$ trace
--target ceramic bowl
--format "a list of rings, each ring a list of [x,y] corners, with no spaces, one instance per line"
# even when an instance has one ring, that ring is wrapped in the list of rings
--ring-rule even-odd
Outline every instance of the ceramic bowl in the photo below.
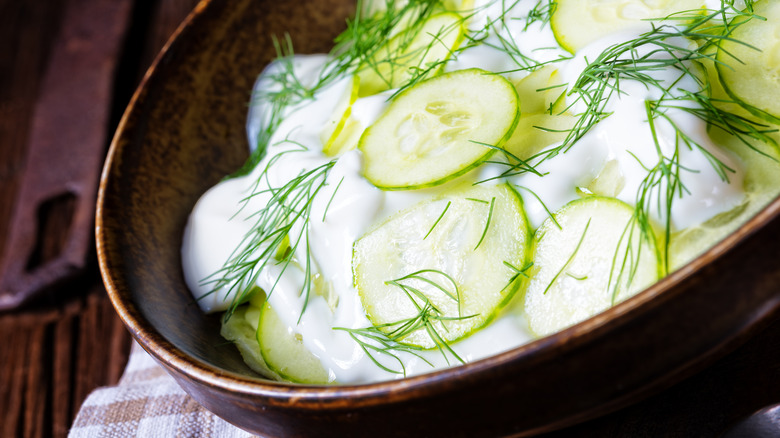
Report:
[[[298,53],[326,52],[352,12],[354,0],[267,1],[263,0],[212,0],[202,2],[177,33],[143,81],[122,120],[105,165],[98,205],[97,238],[100,264],[105,283],[116,310],[139,343],[203,406],[240,427],[264,436],[470,436],[523,435],[559,428],[617,409],[684,378],[745,339],[780,308],[780,265],[776,262],[780,240],[780,199],[774,202],[733,235],[679,271],[627,301],[570,329],[481,361],[403,380],[355,386],[307,386],[267,381],[246,368],[236,349],[219,336],[219,317],[202,314],[183,282],[179,252],[186,216],[202,192],[241,165],[246,156],[245,123],[248,97],[256,76],[274,55],[271,35],[291,34]]]

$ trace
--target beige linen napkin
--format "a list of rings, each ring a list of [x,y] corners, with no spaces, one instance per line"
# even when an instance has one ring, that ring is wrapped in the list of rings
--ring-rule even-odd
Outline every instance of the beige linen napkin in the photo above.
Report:
[[[243,438],[252,436],[221,419],[201,406],[184,392],[168,374],[137,344],[133,343],[128,363],[122,377],[117,386],[100,388],[91,393],[82,405],[69,433],[69,438],[120,437],[168,438],[175,437],[214,437]]]

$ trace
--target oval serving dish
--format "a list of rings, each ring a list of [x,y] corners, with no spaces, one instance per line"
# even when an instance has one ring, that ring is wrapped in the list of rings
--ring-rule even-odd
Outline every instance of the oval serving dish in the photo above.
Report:
[[[105,165],[97,209],[97,242],[101,271],[113,305],[137,341],[202,405],[239,427],[264,436],[426,436],[430,435],[469,436],[526,435],[561,428],[617,409],[681,380],[728,351],[777,314],[780,304],[780,266],[777,261],[780,238],[780,199],[775,199],[767,208],[714,248],[645,291],[599,315],[559,333],[484,360],[402,380],[351,386],[306,386],[265,380],[247,368],[236,349],[219,335],[219,315],[203,315],[183,282],[180,258],[182,232],[187,216],[200,194],[242,164],[247,155],[244,125],[250,90],[257,74],[275,56],[271,36],[289,33],[298,53],[326,52],[354,9],[354,0],[314,0],[287,2],[248,0],[203,0],[180,28],[145,77],[120,124]]]

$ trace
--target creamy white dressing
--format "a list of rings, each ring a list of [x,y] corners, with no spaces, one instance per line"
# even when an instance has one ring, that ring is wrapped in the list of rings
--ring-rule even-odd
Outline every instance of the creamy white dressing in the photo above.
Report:
[[[535,197],[526,197],[526,211],[533,226],[537,228],[548,215],[544,208],[554,211],[578,197],[577,188],[585,188],[601,174],[608,162],[616,162],[618,174],[614,193],[604,193],[634,206],[642,183],[648,174],[646,169],[654,167],[659,160],[656,142],[664,156],[671,157],[677,146],[683,168],[679,178],[688,191],[676,196],[671,211],[672,230],[677,230],[696,225],[741,203],[745,197],[742,188],[744,173],[741,163],[712,142],[706,132],[707,123],[684,110],[671,108],[667,112],[668,117],[703,149],[733,170],[726,181],[716,172],[712,164],[701,151],[691,149],[676,140],[676,131],[666,119],[654,118],[656,137],[652,135],[645,102],[662,98],[661,90],[638,81],[623,78],[620,83],[621,92],[609,101],[604,111],[612,114],[597,124],[567,152],[546,161],[536,168],[544,177],[529,173],[513,178],[513,183],[534,192],[544,201],[545,206]],[[621,42],[637,38],[639,34],[632,32],[620,32],[597,41],[585,47],[561,67],[563,83],[574,83],[587,65],[587,59],[594,59],[607,48]],[[697,91],[699,86],[694,79],[671,67],[652,72],[653,78],[670,89],[671,96],[681,96],[681,90]],[[659,223],[665,223],[666,215],[657,203],[652,203],[650,212]],[[576,100],[576,95],[569,95],[567,104],[572,106],[575,113],[585,111],[584,103]],[[670,39],[670,43],[683,47],[689,43],[681,39]],[[641,56],[650,51],[652,47],[639,47],[636,52]],[[674,105],[693,106],[689,101],[675,100]]]
[[[474,13],[468,25],[470,31],[479,35],[486,31],[487,35],[483,44],[468,48],[456,54],[454,59],[446,65],[445,71],[453,71],[470,68],[477,68],[500,73],[512,80],[520,79],[529,73],[528,67],[537,63],[543,63],[570,56],[566,51],[560,48],[553,34],[551,27],[538,21],[532,21],[525,30],[529,11],[537,4],[537,0],[497,1],[492,0],[476,0],[473,7]],[[498,49],[507,45],[515,47],[518,54],[510,58],[506,52]]]
[[[320,279],[320,293],[310,295],[307,305],[300,292],[305,279],[302,267],[268,264],[256,284],[268,293],[268,301],[291,333],[298,333],[307,349],[313,353],[336,382],[349,383],[384,380],[401,377],[380,369],[347,334],[332,327],[356,329],[371,326],[353,282],[352,249],[355,240],[394,214],[443,192],[448,186],[412,191],[381,191],[362,177],[362,153],[355,149],[340,156],[328,173],[326,185],[314,200],[308,225],[308,244],[313,274]],[[228,285],[213,292],[212,274],[220,270],[254,224],[253,214],[264,207],[270,197],[267,192],[248,198],[257,189],[280,186],[302,172],[324,165],[334,158],[322,155],[321,130],[352,83],[351,78],[344,78],[319,91],[313,99],[287,109],[284,120],[272,136],[265,158],[250,175],[221,182],[203,195],[194,208],[184,233],[182,262],[188,286],[205,312],[225,311],[232,302]],[[589,186],[610,165],[619,169],[614,196],[633,205],[640,185],[647,172],[641,165],[653,166],[658,158],[645,113],[645,99],[657,98],[657,91],[627,80],[620,85],[625,94],[609,103],[609,110],[614,112],[568,151],[539,165],[543,178],[529,173],[508,180],[520,188],[527,214],[534,228],[549,216],[543,205],[523,189],[533,191],[552,212],[579,196],[576,189]],[[681,162],[691,171],[682,176],[689,193],[675,200],[671,222],[677,229],[694,225],[733,207],[743,199],[741,164],[710,142],[704,122],[679,109],[668,114],[686,133],[735,171],[726,182],[721,180],[701,152],[681,150]],[[533,339],[521,310],[509,305],[492,323],[450,346],[468,363],[518,346]],[[503,38],[512,38],[523,53],[539,62],[570,56],[558,47],[549,26],[534,22],[525,30],[525,17],[536,0],[521,0],[496,29]],[[499,50],[483,45],[465,50],[446,66],[448,70],[476,67],[504,73],[514,80],[526,75],[518,63]],[[585,66],[585,60],[628,35],[614,35],[587,46],[570,61],[559,62],[565,81],[573,82]],[[373,123],[385,109],[391,92],[359,99],[352,106],[353,118],[365,128]],[[420,353],[425,360],[400,352],[407,376],[427,372],[435,368],[451,366],[437,349]],[[295,74],[303,83],[315,83],[327,59],[325,55],[298,56],[292,59]],[[480,11],[469,25],[476,31],[503,14],[502,1],[478,0],[474,8]],[[262,104],[251,105],[246,129],[251,148],[255,148],[260,128],[268,119],[271,108]],[[659,144],[666,154],[674,147],[674,130],[665,122],[656,120]],[[460,179],[475,181],[498,176],[504,167],[488,163]],[[256,81],[255,94],[274,86],[270,76],[281,72],[279,63],[272,63]],[[296,254],[299,260],[306,259],[307,235],[299,222],[290,235],[291,241],[302,239]],[[652,73],[658,81],[675,81],[680,73],[670,69]],[[682,78],[677,87],[694,91],[697,85],[689,78]],[[486,40],[492,44],[501,43],[496,33],[491,33]],[[663,212],[653,211],[659,221],[663,220]]]

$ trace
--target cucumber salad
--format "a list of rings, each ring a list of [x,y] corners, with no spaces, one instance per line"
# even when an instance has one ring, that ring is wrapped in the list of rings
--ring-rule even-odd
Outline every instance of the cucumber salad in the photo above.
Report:
[[[251,155],[245,166],[205,193],[194,208],[184,233],[182,260],[186,282],[204,312],[223,312],[222,336],[235,343],[248,365],[267,378],[308,384],[351,384],[400,378],[481,359],[570,327],[632,296],[696,257],[743,223],[780,193],[780,1],[644,0],[373,0],[358,2],[357,11],[328,54],[296,55],[289,37],[276,39],[278,58],[260,74],[252,94],[247,126]]]

